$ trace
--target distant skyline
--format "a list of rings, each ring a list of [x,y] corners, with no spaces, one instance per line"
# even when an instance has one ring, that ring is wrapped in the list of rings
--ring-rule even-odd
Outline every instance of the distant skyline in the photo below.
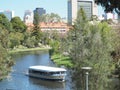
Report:
[[[45,9],[46,11],[46,13],[55,13],[59,15],[63,18],[66,17],[67,19],[67,1],[69,0],[1,0],[0,3],[0,10],[7,10],[14,11],[15,15],[15,16],[19,16],[23,21],[23,15],[24,17],[25,10],[30,10],[32,11],[36,9],[34,8],[40,7]],[[104,13],[103,11],[104,10],[100,8],[98,11],[99,16],[100,15]]]
[[[8,10],[13,11],[15,12],[15,16],[19,16],[23,21],[23,18],[25,10],[29,10],[33,11],[35,8],[40,7],[44,8],[46,11],[46,13],[55,13],[61,16],[62,17],[67,17],[67,0],[1,0],[0,3],[0,10]]]

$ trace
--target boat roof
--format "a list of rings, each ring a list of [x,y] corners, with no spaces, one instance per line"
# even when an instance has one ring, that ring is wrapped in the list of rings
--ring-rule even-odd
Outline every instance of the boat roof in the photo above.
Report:
[[[66,71],[67,71],[67,70],[63,68],[53,67],[48,66],[44,66],[38,65],[40,66],[30,66],[29,69],[40,71],[51,72]]]

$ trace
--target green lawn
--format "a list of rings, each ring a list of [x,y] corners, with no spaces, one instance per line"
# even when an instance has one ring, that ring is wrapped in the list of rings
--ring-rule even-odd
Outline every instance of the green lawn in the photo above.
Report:
[[[72,67],[73,67],[72,61],[71,61],[70,57],[58,54],[54,54],[54,56],[53,54],[51,58],[53,61],[54,62],[59,66]]]

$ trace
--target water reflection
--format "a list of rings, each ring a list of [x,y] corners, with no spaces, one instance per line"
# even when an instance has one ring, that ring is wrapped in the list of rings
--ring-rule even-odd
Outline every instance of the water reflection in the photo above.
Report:
[[[65,82],[61,82],[51,81],[38,79],[30,77],[29,80],[32,84],[39,85],[43,86],[42,87],[54,89],[61,89],[61,88],[65,90],[64,86],[65,88]]]

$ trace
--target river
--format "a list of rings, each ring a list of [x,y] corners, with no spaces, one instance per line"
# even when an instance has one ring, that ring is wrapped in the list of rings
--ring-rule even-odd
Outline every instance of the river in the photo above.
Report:
[[[17,53],[13,55],[13,59],[15,60],[15,64],[12,68],[12,71],[11,72],[6,79],[2,80],[0,83],[0,90],[72,90],[71,87],[72,86],[71,79],[69,72],[68,70],[67,74],[67,77],[65,82],[59,82],[49,81],[41,80],[36,78],[32,78],[28,76],[25,74],[27,71],[29,66],[36,65],[42,65],[51,66],[55,66],[55,64],[51,61],[49,57],[50,57],[48,51],[36,51],[32,52],[27,52],[21,53]]]

